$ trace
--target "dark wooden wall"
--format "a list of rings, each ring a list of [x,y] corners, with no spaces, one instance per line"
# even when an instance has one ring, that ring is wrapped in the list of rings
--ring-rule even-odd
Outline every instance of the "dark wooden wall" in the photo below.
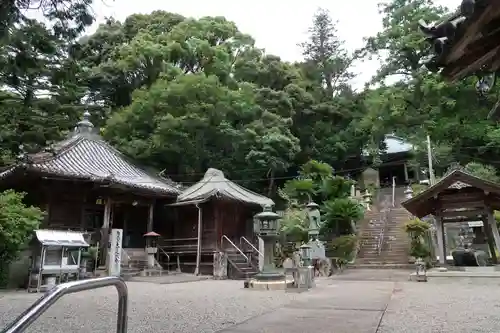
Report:
[[[242,235],[251,241],[253,240],[253,215],[262,210],[258,207],[254,207],[235,201],[214,199],[200,205],[202,212],[202,251],[213,251],[221,247],[221,239],[224,234],[238,246]],[[197,238],[198,210],[195,205],[182,206],[172,207],[175,211],[174,222],[165,234],[165,244],[170,243],[169,239]],[[222,246],[226,248],[229,244],[226,241]],[[184,242],[194,244],[193,240]],[[195,247],[191,249],[195,252]],[[174,242],[178,244],[183,242]]]

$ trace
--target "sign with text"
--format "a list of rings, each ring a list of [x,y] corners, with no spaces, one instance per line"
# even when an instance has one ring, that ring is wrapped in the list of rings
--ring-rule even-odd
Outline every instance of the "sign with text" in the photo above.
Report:
[[[108,274],[111,276],[120,276],[121,270],[121,256],[122,252],[123,230],[121,229],[112,229],[109,240],[108,263]]]

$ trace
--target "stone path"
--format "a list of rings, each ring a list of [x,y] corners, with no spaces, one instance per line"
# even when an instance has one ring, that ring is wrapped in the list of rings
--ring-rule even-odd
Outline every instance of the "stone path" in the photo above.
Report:
[[[500,332],[500,301],[500,281],[471,279],[462,281],[417,283],[408,281],[408,272],[394,271],[352,270],[332,279],[320,280],[316,289],[301,294],[285,293],[281,291],[250,291],[242,288],[242,281],[204,281],[176,284],[161,284],[138,282],[129,282],[129,332],[140,333],[174,332],[179,333],[242,333],[253,332],[282,333],[302,333],[316,331],[342,333],[441,333]],[[38,320],[29,331],[38,333],[89,332],[96,333],[113,332],[116,312],[116,292],[112,289],[100,289],[66,296]],[[24,292],[0,293],[0,328],[27,307],[38,296]]]

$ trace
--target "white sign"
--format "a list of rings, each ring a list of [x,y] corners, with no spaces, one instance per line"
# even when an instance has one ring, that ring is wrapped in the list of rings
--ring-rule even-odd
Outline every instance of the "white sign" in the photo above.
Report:
[[[318,240],[312,240],[314,241],[310,241],[308,245],[311,247],[311,259],[322,259],[326,258],[325,249],[325,248],[322,242]]]
[[[468,221],[468,226],[471,227],[483,227],[483,221],[470,221],[469,223]]]
[[[108,254],[108,274],[111,276],[120,276],[121,270],[121,258],[123,235],[123,229],[112,229],[111,234],[109,239]]]

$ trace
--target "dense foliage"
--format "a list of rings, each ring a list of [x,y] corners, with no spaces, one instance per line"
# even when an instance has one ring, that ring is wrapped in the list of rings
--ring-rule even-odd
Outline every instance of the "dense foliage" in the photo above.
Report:
[[[409,221],[405,225],[405,230],[411,240],[410,244],[409,255],[415,258],[421,258],[427,261],[431,256],[431,252],[430,250],[432,245],[428,240],[429,232],[431,227],[430,223],[415,218]]]
[[[8,190],[0,193],[0,287],[4,286],[7,282],[9,266],[19,253],[27,244],[33,236],[33,232],[38,228],[43,218],[43,212],[38,208],[26,206],[23,202],[25,194],[16,192],[12,190]]]
[[[304,57],[303,62],[289,63],[256,47],[253,39],[223,17],[188,18],[164,11],[131,15],[122,22],[109,17],[92,35],[83,35],[84,28],[93,22],[90,8],[91,0],[20,1],[9,0],[0,9],[0,165],[12,163],[22,150],[33,151],[63,138],[74,125],[85,107],[91,111],[93,121],[105,138],[126,154],[178,181],[186,183],[197,181],[208,167],[221,168],[228,177],[261,193],[276,197],[277,189],[296,177],[301,166],[311,160],[324,161],[334,175],[353,176],[371,161],[362,158],[362,148],[372,153],[385,151],[381,140],[384,134],[395,133],[416,146],[415,158],[425,165],[425,136],[430,135],[433,141],[435,165],[439,173],[445,171],[451,162],[466,164],[473,161],[492,165],[492,171],[500,159],[500,128],[485,118],[495,99],[496,91],[484,98],[477,95],[473,78],[450,84],[422,67],[422,59],[428,55],[428,45],[417,26],[418,20],[433,21],[450,12],[426,0],[392,0],[380,6],[384,30],[366,39],[365,48],[355,51],[346,50],[336,33],[335,23],[328,12],[319,9],[312,21],[308,39],[301,44]],[[351,89],[352,63],[366,57],[379,57],[383,63],[370,85],[360,92]],[[26,13],[32,4],[44,15],[45,23],[32,19]],[[332,204],[324,205],[325,218],[333,221],[338,207]],[[331,177],[321,184],[333,191],[341,180]],[[331,225],[335,234],[347,231],[340,222]],[[311,184],[302,179],[299,184],[303,193]],[[347,209],[345,214],[357,215]]]

